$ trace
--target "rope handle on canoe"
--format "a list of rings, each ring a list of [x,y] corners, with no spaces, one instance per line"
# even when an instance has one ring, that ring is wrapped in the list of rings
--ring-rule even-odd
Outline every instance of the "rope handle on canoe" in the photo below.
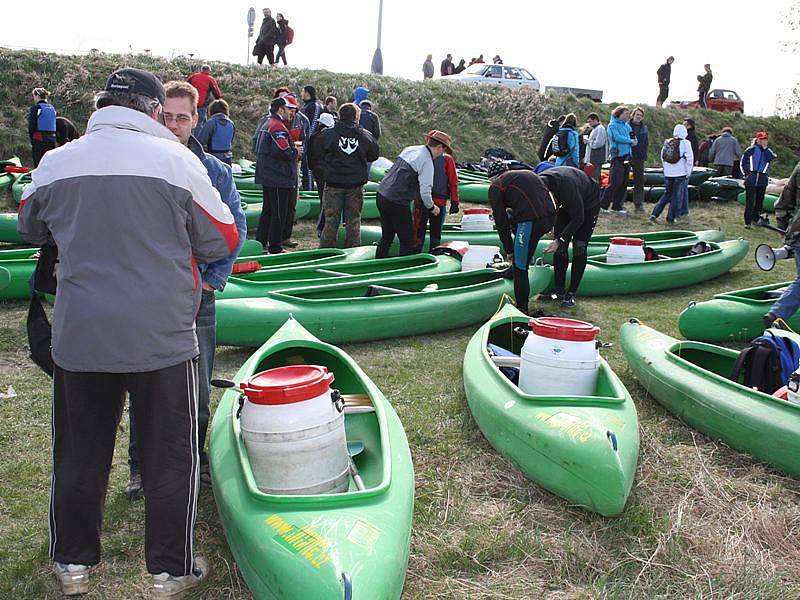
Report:
[[[793,330],[786,320],[780,317],[779,317],[773,322],[773,325],[779,328],[783,328],[787,330],[792,333],[797,334],[797,332]]]
[[[496,310],[492,316],[492,318],[498,314],[502,310],[506,304],[510,304],[515,305],[514,300],[504,291],[501,297],[500,302]]]

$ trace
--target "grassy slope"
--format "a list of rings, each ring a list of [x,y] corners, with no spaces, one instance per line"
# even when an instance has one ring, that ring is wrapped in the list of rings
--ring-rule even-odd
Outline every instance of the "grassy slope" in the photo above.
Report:
[[[344,346],[393,402],[407,431],[415,463],[417,493],[412,551],[404,598],[783,598],[800,597],[800,577],[797,572],[800,512],[798,482],[694,432],[658,406],[633,379],[617,345],[603,353],[631,391],[639,412],[642,442],[639,467],[629,503],[622,517],[607,520],[569,505],[529,481],[490,448],[469,416],[462,387],[461,360],[474,326],[438,335]],[[19,397],[0,400],[0,598],[51,599],[58,598],[47,560],[47,512],[49,477],[50,381],[29,362],[25,353],[25,302],[0,303],[0,393],[13,384]],[[92,598],[143,598],[148,583],[143,564],[143,503],[129,504],[122,493],[127,476],[125,432],[121,431],[108,494],[103,543],[103,563],[94,577]],[[788,260],[769,274],[758,273],[749,257],[732,272],[706,284],[659,294],[581,300],[574,316],[599,324],[604,341],[617,342],[619,324],[631,315],[677,337],[676,315],[688,301],[709,298],[713,293],[794,277]],[[201,493],[196,546],[211,558],[215,571],[196,597],[212,600],[250,598],[227,548],[210,490]],[[731,237],[742,234],[739,204],[692,205],[691,220],[681,228],[723,227]],[[247,351],[227,348],[218,351],[217,374],[232,375],[247,356]],[[641,230],[647,227],[643,216],[633,214],[623,221],[602,216],[597,231]],[[23,150],[26,138],[8,125],[14,111],[0,115],[0,140],[19,139],[17,147],[2,141],[4,155]],[[0,62],[0,77],[20,79],[16,86],[34,85],[20,74],[35,63],[24,55],[10,68]],[[464,125],[450,120],[459,140],[471,134],[476,154],[486,129]],[[305,248],[314,247],[310,223],[302,222],[297,233]],[[775,240],[767,231],[746,232],[753,244]],[[407,133],[390,114],[383,114],[388,126]],[[411,134],[395,133],[397,145],[410,141]],[[380,80],[399,88],[413,85]],[[419,117],[415,129],[430,126]],[[84,73],[82,81],[96,81]]]

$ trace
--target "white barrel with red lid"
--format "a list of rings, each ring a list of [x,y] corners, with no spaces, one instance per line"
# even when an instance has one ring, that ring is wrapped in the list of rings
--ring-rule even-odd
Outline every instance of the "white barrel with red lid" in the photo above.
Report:
[[[468,271],[490,267],[494,264],[503,261],[503,257],[498,246],[494,246],[476,245],[470,244],[461,261],[461,271]]]
[[[519,386],[524,393],[532,395],[576,396],[595,396],[600,361],[596,338],[600,331],[598,327],[582,321],[557,317],[533,318],[530,322],[531,331],[526,340],[521,351]]]
[[[257,374],[240,384],[246,398],[241,413],[240,428],[256,483],[263,493],[301,495],[343,492],[349,487],[349,463],[342,405],[335,402],[331,387],[334,377],[324,366],[293,365],[271,369]]]
[[[491,209],[487,208],[468,208],[463,211],[463,215],[461,221],[461,229],[464,231],[490,231],[494,228],[491,218]]]
[[[613,237],[607,251],[606,260],[607,264],[620,264],[641,263],[645,262],[644,240],[637,238]]]

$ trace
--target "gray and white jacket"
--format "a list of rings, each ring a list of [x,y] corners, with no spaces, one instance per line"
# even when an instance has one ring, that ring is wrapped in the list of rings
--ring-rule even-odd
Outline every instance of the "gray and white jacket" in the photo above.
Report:
[[[52,351],[55,364],[68,371],[125,373],[151,371],[173,366],[198,355],[194,323],[202,294],[197,262],[210,263],[228,256],[236,248],[239,238],[232,214],[213,187],[201,161],[166,128],[143,113],[113,105],[96,111],[89,120],[86,136],[46,154],[21,199],[18,229],[24,240],[43,245],[50,235],[59,249],[58,289],[54,305]]]
[[[426,208],[430,210],[433,206],[432,191],[434,175],[434,168],[432,155],[428,147],[424,145],[406,147],[386,172],[378,188],[378,193],[388,200],[398,204],[408,204],[416,198],[420,198]]]

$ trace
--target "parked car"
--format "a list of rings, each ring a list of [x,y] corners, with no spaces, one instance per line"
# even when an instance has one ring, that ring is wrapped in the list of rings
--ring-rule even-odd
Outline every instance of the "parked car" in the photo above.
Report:
[[[459,74],[444,76],[442,80],[460,83],[467,83],[493,85],[497,85],[513,89],[526,88],[540,91],[540,83],[527,69],[505,65],[485,64],[478,63],[472,65]]]
[[[545,90],[545,95],[558,95],[556,96],[572,95],[578,98],[588,98],[596,102],[602,102],[603,91],[599,90],[571,87],[547,86]]]
[[[720,89],[712,89],[706,97],[706,102],[708,109],[723,112],[733,112],[744,113],[744,104],[738,93],[732,90]],[[671,104],[680,108],[699,108],[699,103],[698,99],[693,101],[673,101]]]

